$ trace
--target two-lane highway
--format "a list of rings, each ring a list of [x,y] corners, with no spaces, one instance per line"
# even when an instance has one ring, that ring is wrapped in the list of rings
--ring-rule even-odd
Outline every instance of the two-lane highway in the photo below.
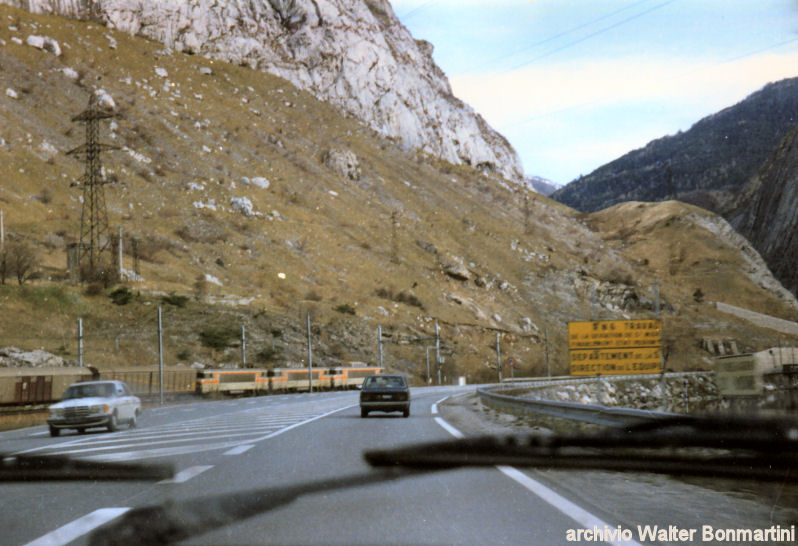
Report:
[[[197,403],[146,410],[137,429],[50,438],[43,426],[0,434],[3,453],[61,454],[98,461],[171,462],[178,471],[174,478],[157,483],[131,482],[55,482],[0,485],[0,528],[4,529],[3,544],[85,544],[89,532],[108,521],[114,521],[134,507],[291,485],[369,472],[361,454],[367,450],[449,439],[461,432],[441,416],[438,404],[442,399],[473,391],[474,387],[413,388],[410,418],[405,419],[398,413],[360,418],[356,392],[298,394]],[[191,544],[561,544],[575,531],[588,529],[633,530],[637,524],[688,524],[695,527],[721,503],[726,512],[752,514],[752,507],[700,488],[661,479],[605,473],[540,473],[503,467],[466,469],[418,475],[393,481],[308,495],[281,507],[190,539]],[[637,543],[637,530],[631,539],[605,541],[630,545]],[[581,538],[584,545],[601,541]]]
[[[451,438],[432,413],[434,403],[447,395],[474,389],[451,387],[413,390],[411,416],[405,420],[400,414],[376,414],[364,420],[359,416],[356,392],[303,394],[200,403],[147,410],[136,429],[112,434],[101,432],[49,438],[42,426],[1,435],[5,452],[67,455],[89,460],[174,462],[178,472],[173,481],[157,483],[48,483],[3,485],[0,489],[4,503],[0,524],[7,531],[4,544],[60,544],[87,539],[86,532],[136,506],[309,481],[365,472],[369,469],[362,457],[362,451]],[[492,469],[472,469],[414,477],[394,482],[305,497],[285,507],[193,539],[198,543],[360,544],[389,543],[547,543],[561,543],[561,530],[574,523],[566,516],[540,502],[530,507],[531,493]]]

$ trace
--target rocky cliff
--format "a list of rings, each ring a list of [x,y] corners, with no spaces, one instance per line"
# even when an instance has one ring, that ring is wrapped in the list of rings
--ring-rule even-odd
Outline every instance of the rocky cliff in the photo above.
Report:
[[[658,201],[677,199],[725,215],[733,208],[737,194],[771,154],[779,142],[798,120],[798,77],[768,85],[739,103],[698,121],[688,131],[654,140],[643,148],[631,152],[556,191],[551,197],[581,211],[595,211],[626,201]]]
[[[758,174],[752,181],[744,194],[751,198],[741,200],[741,208],[733,221],[737,229],[747,237],[767,262],[770,268],[783,285],[794,293],[798,293],[798,272],[795,265],[798,261],[798,126],[795,126],[780,143],[773,155],[762,167]]]
[[[432,60],[432,44],[414,38],[398,20],[387,0],[261,0],[221,2],[216,0],[0,0],[36,13],[53,13],[75,18],[99,20],[110,27],[157,41],[179,52],[192,53],[264,70],[282,77],[361,120],[381,135],[397,138],[406,149],[417,149],[456,164],[466,164],[520,182],[523,176],[520,160],[510,144],[467,105],[454,96],[446,76]]]

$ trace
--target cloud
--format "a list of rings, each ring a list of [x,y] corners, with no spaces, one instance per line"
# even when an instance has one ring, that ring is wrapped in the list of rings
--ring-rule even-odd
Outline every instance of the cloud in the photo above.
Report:
[[[508,73],[489,73],[451,77],[451,84],[456,95],[471,105],[491,123],[499,128],[564,114],[575,109],[583,110],[626,104],[630,105],[659,103],[693,111],[700,117],[731,105],[769,82],[798,75],[798,52],[794,53],[761,55],[724,63],[701,60],[630,58],[607,60],[538,64]]]
[[[473,107],[515,147],[528,171],[561,183],[565,183],[657,138],[687,129],[700,119],[738,102],[767,83],[798,75],[798,52],[751,56],[725,63],[704,59],[646,58],[642,57],[536,64],[513,72],[454,76],[451,80],[454,94]]]

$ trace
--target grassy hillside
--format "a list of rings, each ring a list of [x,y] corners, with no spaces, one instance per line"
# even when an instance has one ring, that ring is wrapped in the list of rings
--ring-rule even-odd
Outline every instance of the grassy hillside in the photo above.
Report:
[[[241,356],[235,333],[246,325],[248,364],[299,365],[305,357],[305,316],[311,314],[315,364],[330,365],[349,360],[377,362],[377,326],[386,332],[385,363],[420,378],[436,320],[441,328],[446,376],[465,375],[471,380],[494,379],[496,333],[500,334],[503,356],[514,356],[521,374],[544,373],[547,331],[553,372],[567,372],[567,320],[653,316],[653,285],[658,278],[666,304],[666,329],[674,344],[667,366],[676,369],[707,367],[699,342],[705,336],[737,338],[740,347],[756,349],[778,343],[778,337],[691,299],[698,286],[711,298],[792,318],[796,311],[742,271],[736,249],[710,233],[691,240],[690,256],[715,256],[716,269],[694,266],[692,258],[681,263],[689,283],[656,261],[685,231],[655,228],[639,232],[649,246],[630,245],[612,219],[595,219],[466,167],[457,167],[400,147],[279,78],[246,68],[162,50],[160,45],[87,23],[33,15],[0,5],[0,90],[0,123],[0,198],[7,240],[30,243],[39,261],[38,277],[21,287],[10,284],[0,287],[0,345],[45,349],[75,359],[77,319],[83,317],[86,360],[100,367],[155,363],[157,306],[163,306],[166,363],[236,364]],[[81,216],[80,189],[69,185],[81,177],[83,165],[62,153],[83,143],[83,127],[69,120],[83,110],[93,89],[103,89],[114,99],[116,118],[102,123],[101,139],[121,148],[102,155],[109,179],[116,182],[105,189],[110,226],[124,229],[124,269],[134,269],[133,237],[136,241],[140,281],[124,283],[133,295],[126,305],[116,305],[108,295],[118,288],[68,284],[65,245],[77,239]],[[61,57],[25,44],[28,35],[46,35],[60,42]],[[354,153],[359,164],[346,174],[327,165],[336,151]],[[252,205],[252,215],[236,211],[232,200],[246,198]],[[201,341],[214,334],[224,339],[216,349]],[[722,268],[725,282],[717,283],[714,275]]]

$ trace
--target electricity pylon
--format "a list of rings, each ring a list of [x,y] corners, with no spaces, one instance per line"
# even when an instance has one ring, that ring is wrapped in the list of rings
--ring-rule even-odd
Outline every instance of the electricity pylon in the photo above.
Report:
[[[92,92],[89,98],[88,108],[80,114],[72,118],[72,121],[86,123],[86,143],[66,153],[82,159],[85,165],[83,177],[70,185],[83,187],[83,197],[81,217],[80,240],[78,248],[78,268],[82,273],[84,265],[90,278],[96,274],[102,252],[110,249],[110,236],[104,192],[104,187],[108,182],[103,173],[100,157],[101,152],[119,148],[99,142],[99,120],[113,117],[112,113],[104,111],[98,108],[96,94]]]

